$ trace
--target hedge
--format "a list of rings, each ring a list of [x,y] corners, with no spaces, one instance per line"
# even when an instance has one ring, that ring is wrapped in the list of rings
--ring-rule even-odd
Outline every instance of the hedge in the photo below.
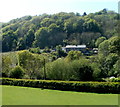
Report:
[[[49,89],[61,90],[68,91],[72,91],[87,92],[103,93],[112,93],[119,94],[120,86],[119,82],[88,82],[72,81],[65,81],[49,80],[36,80],[24,79],[20,79],[4,78],[0,78],[0,83],[1,81],[2,85],[10,85],[17,86],[32,87],[38,88]]]

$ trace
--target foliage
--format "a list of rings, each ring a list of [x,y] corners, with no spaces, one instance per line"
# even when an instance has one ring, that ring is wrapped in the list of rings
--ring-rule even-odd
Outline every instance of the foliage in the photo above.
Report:
[[[67,56],[66,59],[66,60],[70,61],[75,60],[81,59],[80,58],[83,54],[82,55],[81,51],[69,51]]]
[[[17,44],[17,36],[14,32],[13,30],[9,30],[8,32],[4,32],[2,35],[2,50],[7,51],[15,50],[13,49],[16,48]]]
[[[99,50],[99,54],[102,54],[105,58],[109,53],[109,41],[108,40],[104,40],[101,44],[100,42],[99,48],[98,52]]]
[[[23,77],[24,76],[24,72],[23,68],[19,67],[21,66],[17,66],[10,71],[10,76],[9,74],[10,78],[17,78],[18,79]]]
[[[40,78],[40,68],[43,67],[43,57],[40,56],[40,55],[29,53],[31,52],[25,51],[21,51],[23,52],[19,52],[18,55],[19,61],[19,65],[25,69],[26,76],[27,74],[29,77],[30,78]]]
[[[8,77],[9,71],[11,70],[11,66],[12,64],[11,60],[9,56],[2,56],[2,76],[4,77]]]
[[[40,54],[41,52],[39,47],[35,48],[31,48],[28,50],[32,53],[35,53]]]
[[[10,52],[8,53],[1,53],[1,60],[2,64],[1,71],[3,77],[8,77],[9,75],[9,73],[12,69],[13,68],[17,65],[18,65],[18,61],[16,52]]]
[[[108,82],[120,82],[120,77],[117,78],[113,77],[114,78],[105,78],[104,80]]]
[[[105,9],[104,9],[100,11],[95,13],[86,14],[86,12],[84,12],[83,16],[78,13],[72,13],[74,12],[68,13],[63,12],[57,13],[52,15],[44,14],[37,16],[27,16],[20,18],[14,19],[7,23],[2,23],[2,27],[1,29],[3,33],[2,36],[2,43],[3,43],[2,47],[2,51],[4,52],[20,50],[27,49],[34,47],[38,47],[42,48],[49,47],[55,48],[58,44],[64,46],[68,44],[73,45],[73,44],[77,45],[84,44],[91,48],[95,47],[95,42],[98,38],[103,36],[107,38],[109,38],[117,34],[119,25],[118,22],[118,13],[112,12],[114,11],[109,11]],[[111,45],[115,45],[117,43],[111,43]],[[110,48],[113,49],[115,48]]]
[[[104,93],[114,93],[118,94],[119,93],[120,85],[118,82],[86,82],[70,81],[57,81],[53,80],[55,81],[51,80],[52,81],[48,80],[37,80],[21,79],[15,79],[5,78],[1,78],[0,80],[2,80],[2,84],[5,85],[12,85],[17,86],[32,87],[41,88],[50,89],[65,90],[73,91],[88,92]]]
[[[120,57],[120,37],[119,36],[115,36],[109,39],[110,44],[109,49],[111,53],[117,53]]]
[[[119,49],[120,49],[119,47],[120,43],[119,45],[119,40],[120,38],[117,36],[112,36],[114,37],[109,38],[111,39],[105,40],[101,43],[100,42],[99,49],[99,55],[98,53],[99,57],[99,62],[101,65],[101,69],[103,72],[105,77],[109,76],[113,76],[118,77],[119,75],[119,66],[118,68],[119,64],[119,58],[120,56],[119,51],[120,53]]]
[[[46,74],[47,79],[56,80],[69,80],[72,75],[71,76],[70,70],[71,68],[68,63],[64,61],[65,60],[60,58],[58,59],[55,61],[54,61],[51,63],[46,64],[46,69],[45,67],[46,72],[47,76]],[[44,70],[45,69],[42,69],[42,73]]]
[[[85,81],[89,81],[93,80],[93,68],[92,68],[90,63],[89,60],[83,59],[79,60],[74,60],[71,64],[74,77],[75,78],[71,78],[74,80]]]
[[[120,75],[120,60],[119,58],[113,66],[115,71],[114,74],[117,75],[118,78]]]
[[[42,75],[44,76],[44,72],[46,72],[46,78],[52,80],[73,80],[77,81],[75,80],[82,81],[90,81],[95,79],[98,80],[99,76],[97,76],[93,75],[93,72],[95,72],[99,74],[100,73],[99,68],[98,69],[95,65],[93,69],[93,67],[90,62],[89,60],[84,59],[84,58],[80,60],[76,60],[69,62],[68,62],[64,59],[60,58],[58,59],[57,60],[50,63],[47,63],[45,67],[45,68],[42,69],[42,73],[43,71]]]
[[[100,43],[101,43],[105,40],[107,39],[104,37],[100,37],[96,40],[95,45],[98,47]]]
[[[36,31],[35,36],[35,45],[38,47],[40,47],[40,45],[42,49],[44,47],[42,46],[47,46],[48,40],[48,31],[47,27],[44,27],[40,28],[40,29]]]
[[[32,44],[35,38],[34,31],[35,30],[30,29],[25,36],[26,49],[27,48],[32,47]]]
[[[52,50],[47,47],[46,46],[43,50],[44,53],[50,53],[51,51]]]
[[[62,47],[63,46],[60,45],[56,46],[56,50],[57,54],[56,52],[58,59],[59,57],[63,57],[67,56],[67,52],[66,54],[62,49]]]

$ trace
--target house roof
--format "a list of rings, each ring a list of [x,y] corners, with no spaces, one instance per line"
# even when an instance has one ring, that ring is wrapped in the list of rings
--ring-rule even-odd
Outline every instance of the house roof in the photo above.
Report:
[[[74,45],[68,45],[64,48],[86,48],[86,45],[76,45],[78,46]]]

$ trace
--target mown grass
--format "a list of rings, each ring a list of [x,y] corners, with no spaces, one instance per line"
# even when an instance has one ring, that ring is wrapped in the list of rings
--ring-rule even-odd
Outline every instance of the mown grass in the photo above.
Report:
[[[87,93],[78,92],[66,91],[50,90],[46,89],[34,88],[22,87],[16,86],[0,86],[1,87],[2,87],[2,105],[118,105],[118,95],[116,94],[105,94]]]

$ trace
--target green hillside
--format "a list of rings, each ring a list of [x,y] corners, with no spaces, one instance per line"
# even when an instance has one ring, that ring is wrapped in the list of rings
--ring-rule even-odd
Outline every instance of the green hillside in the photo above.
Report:
[[[100,11],[99,12],[87,14],[85,12],[82,16],[80,13],[72,13],[74,12],[68,13],[62,12],[55,14],[50,15],[48,14],[44,14],[37,16],[27,16],[20,18],[14,19],[7,23],[3,23],[1,29],[3,33],[3,39],[2,44],[3,42],[2,48],[3,52],[20,50],[27,49],[33,47],[37,47],[44,48],[46,47],[53,48],[59,45],[65,46],[66,45],[78,45],[83,44],[87,45],[87,47],[91,48],[95,47],[95,43],[96,39],[102,36],[106,37],[107,39],[117,34],[117,30],[119,15],[113,11],[110,11],[106,9],[104,9]]]

